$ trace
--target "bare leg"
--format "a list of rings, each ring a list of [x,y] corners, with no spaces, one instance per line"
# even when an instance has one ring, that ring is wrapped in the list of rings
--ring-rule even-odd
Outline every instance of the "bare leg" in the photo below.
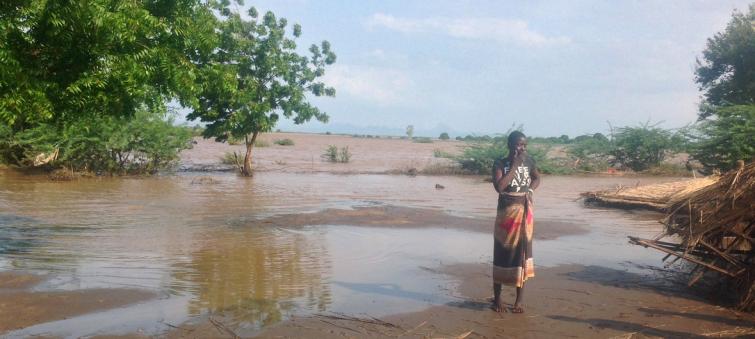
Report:
[[[494,293],[493,310],[500,313],[500,312],[504,312],[506,311],[504,307],[502,306],[502,302],[500,297],[501,291],[501,284],[497,283],[494,283],[494,287],[493,289]]]
[[[521,287],[517,287],[516,292],[516,300],[514,305],[512,309],[512,313],[524,313],[524,310],[522,306],[523,296],[524,292],[524,288],[523,286]]]

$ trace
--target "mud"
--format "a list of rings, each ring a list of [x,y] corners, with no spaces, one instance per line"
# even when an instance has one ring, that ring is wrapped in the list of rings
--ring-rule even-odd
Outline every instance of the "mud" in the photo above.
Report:
[[[755,317],[712,305],[706,300],[685,291],[684,286],[668,286],[668,281],[649,275],[641,275],[602,267],[570,265],[538,270],[536,276],[526,284],[525,314],[497,313],[491,310],[491,266],[480,264],[461,264],[440,268],[439,273],[450,275],[459,281],[459,300],[442,306],[433,306],[424,311],[389,316],[378,319],[329,314],[293,319],[266,330],[259,336],[269,338],[294,337],[370,337],[383,338],[387,337],[506,338],[544,338],[563,337],[586,338],[698,338],[721,337],[755,337]],[[513,303],[513,288],[504,288],[503,299]]]
[[[43,281],[42,277],[32,275],[7,272],[1,272],[0,277],[0,333],[12,330],[19,329],[35,324],[63,319],[79,315],[123,306],[154,298],[155,294],[148,291],[131,289],[92,289],[73,291],[36,291],[30,290],[33,286]]]

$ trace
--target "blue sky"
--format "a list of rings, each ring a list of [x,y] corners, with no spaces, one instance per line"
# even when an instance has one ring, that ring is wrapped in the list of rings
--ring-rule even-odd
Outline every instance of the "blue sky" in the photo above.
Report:
[[[247,3],[244,7],[254,6],[261,12],[271,10],[278,16],[303,26],[303,34],[298,44],[304,48],[323,39],[330,41],[338,57],[337,63],[326,71],[325,81],[337,89],[336,98],[317,98],[312,101],[331,116],[328,125],[312,122],[299,126],[283,121],[278,127],[284,130],[357,133],[385,131],[401,133],[407,125],[413,125],[419,134],[433,135],[445,129],[453,135],[503,133],[513,124],[524,124],[525,134],[537,136],[575,135],[608,131],[608,120],[613,126],[635,125],[649,120],[671,129],[695,121],[699,94],[693,74],[696,59],[705,47],[706,39],[724,29],[734,9],[747,11],[748,1],[382,1],[270,0]]]

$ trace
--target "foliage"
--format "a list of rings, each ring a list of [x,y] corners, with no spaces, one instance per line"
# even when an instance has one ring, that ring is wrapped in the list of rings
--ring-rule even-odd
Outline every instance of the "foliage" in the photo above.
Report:
[[[755,103],[755,42],[755,4],[751,4],[748,13],[734,13],[724,32],[720,32],[708,39],[706,48],[703,52],[702,60],[698,59],[695,72],[695,79],[703,93],[704,100],[700,108],[700,118],[704,119],[718,112],[717,107],[732,105],[751,105]]]
[[[13,133],[43,125],[54,128],[71,127],[77,119],[102,119],[98,116],[130,116],[142,107],[159,111],[167,100],[177,98],[183,105],[193,102],[195,65],[191,60],[211,52],[213,47],[213,26],[216,19],[208,7],[196,0],[176,2],[166,1],[122,1],[114,2],[105,0],[71,1],[11,0],[0,5],[0,121],[12,127]]]
[[[440,134],[439,139],[442,140],[449,140],[450,138],[449,134],[446,132],[444,132]]]
[[[411,138],[412,140],[414,133],[414,126],[412,125],[408,125],[406,128],[406,134],[410,140]]]
[[[292,146],[295,144],[293,140],[288,138],[283,138],[285,139],[278,139],[273,142],[277,145],[286,146]]]
[[[626,127],[618,128],[614,134],[613,145],[612,149],[610,153],[613,157],[614,163],[623,165],[635,171],[639,171],[646,170],[653,166],[659,166],[666,157],[673,152],[679,151],[686,143],[682,134],[659,128],[648,123],[635,127]]]
[[[250,20],[243,19],[240,14],[229,9],[228,2],[222,2],[217,8],[222,18],[217,27],[219,44],[212,56],[200,64],[197,85],[201,87],[198,103],[187,117],[207,122],[204,137],[214,137],[218,142],[233,137],[245,140],[247,149],[242,173],[251,176],[251,149],[258,134],[271,131],[281,116],[292,119],[298,125],[314,118],[327,123],[328,115],[309,103],[307,95],[322,96],[334,96],[336,90],[317,80],[325,74],[325,66],[333,64],[337,58],[326,40],[309,48],[310,56],[299,55],[296,40],[301,34],[301,25],[293,24],[292,37],[286,35],[287,19],[278,18],[270,11],[260,18],[255,8],[251,7],[248,12]]]
[[[259,139],[258,139],[254,141],[254,147],[269,147],[270,145],[271,144],[267,141]]]
[[[42,124],[15,134],[14,142],[24,150],[18,164],[31,165],[31,160],[41,153],[48,154],[58,151],[60,156],[53,163],[76,170],[100,172],[139,173],[153,173],[162,168],[168,167],[176,162],[180,151],[190,147],[191,134],[189,130],[173,125],[172,120],[163,113],[138,110],[133,117],[87,117],[65,123],[60,130],[49,124]]]
[[[567,149],[567,154],[574,159],[573,167],[578,170],[591,172],[598,171],[603,171],[607,169],[612,158],[612,154],[614,151],[614,144],[599,132],[591,136],[587,135],[574,138],[572,142]]]
[[[434,157],[439,158],[453,158],[453,155],[450,153],[443,151],[440,149],[434,149],[433,152]]]
[[[462,169],[477,174],[489,174],[496,159],[499,159],[507,154],[507,146],[505,138],[497,138],[494,142],[475,141],[463,148],[462,155],[452,158],[459,163]]]
[[[235,151],[233,152],[225,152],[223,156],[219,159],[222,164],[229,165],[233,165],[237,167],[241,167],[241,159],[240,161],[239,156]]]
[[[329,145],[321,156],[325,161],[336,163],[346,163],[350,162],[352,155],[349,150],[348,146],[343,147],[339,150],[338,146],[333,145]]]
[[[418,143],[431,143],[433,142],[432,139],[425,137],[420,137],[413,139],[413,142]]]
[[[754,160],[755,154],[755,111],[755,105],[738,105],[716,108],[713,112],[715,118],[709,118],[698,123],[697,129],[693,131],[691,136],[693,140],[691,156],[707,167],[728,170],[735,168],[737,160],[743,160],[747,162]]]

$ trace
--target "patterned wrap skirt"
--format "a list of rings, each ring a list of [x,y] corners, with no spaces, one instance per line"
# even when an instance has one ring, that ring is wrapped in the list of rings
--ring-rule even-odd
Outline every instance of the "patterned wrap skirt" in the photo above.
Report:
[[[532,255],[532,246],[534,227],[532,200],[525,194],[500,193],[494,232],[494,258],[493,277],[494,283],[521,287],[528,278],[534,277],[534,265]]]

